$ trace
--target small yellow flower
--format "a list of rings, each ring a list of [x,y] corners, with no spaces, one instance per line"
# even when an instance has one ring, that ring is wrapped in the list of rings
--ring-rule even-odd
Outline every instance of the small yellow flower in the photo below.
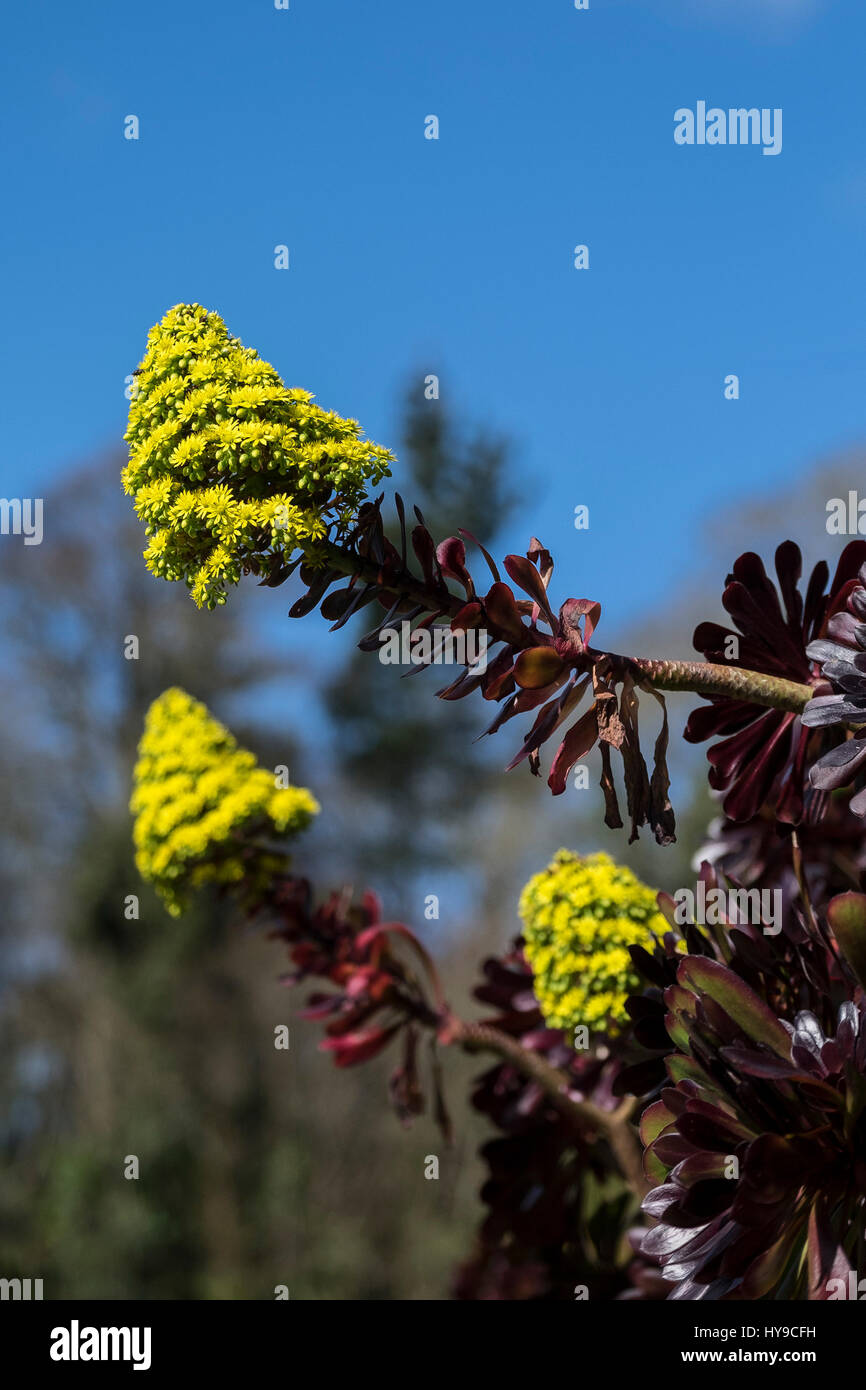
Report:
[[[625,1000],[640,984],[627,947],[638,944],[649,950],[669,928],[657,908],[655,894],[630,871],[601,853],[582,858],[560,849],[546,869],[528,881],[519,900],[526,954],[534,975],[534,991],[548,1026],[572,1031],[583,1024],[593,1032],[614,1036],[626,1021]]]
[[[130,808],[135,818],[133,834],[137,866],[144,880],[152,882],[174,916],[185,907],[190,889],[208,882],[241,884],[250,896],[267,883],[269,875],[286,867],[289,858],[254,843],[255,836],[295,834],[307,825],[320,808],[309,791],[299,787],[277,787],[274,774],[258,766],[252,753],[239,747],[230,732],[210,715],[206,707],[179,688],[171,688],[155,700],[147,713],[134,773]]]

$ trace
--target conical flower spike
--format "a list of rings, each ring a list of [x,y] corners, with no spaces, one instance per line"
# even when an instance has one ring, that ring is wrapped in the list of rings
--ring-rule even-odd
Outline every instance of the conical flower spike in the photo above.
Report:
[[[238,583],[241,573],[269,574],[298,551],[306,552],[327,534],[338,539],[351,525],[369,487],[387,476],[391,453],[360,438],[360,425],[316,406],[307,391],[286,388],[275,369],[230,334],[220,316],[197,305],[177,305],[150,331],[146,355],[136,372],[127,433],[131,456],[122,479],[150,536],[145,558],[149,569],[159,577],[186,582],[197,605],[211,608],[226,601],[226,585]]]
[[[240,748],[231,733],[211,716],[205,707],[179,688],[166,690],[150,707],[139,746],[130,809],[135,817],[134,834],[137,867],[143,878],[153,884],[174,916],[184,909],[190,890],[208,882],[240,885],[247,900],[267,884],[275,872],[284,872],[289,861],[285,854],[262,846],[257,837],[295,833],[305,827],[320,808],[306,788],[278,786],[276,775],[258,766],[253,754]]]

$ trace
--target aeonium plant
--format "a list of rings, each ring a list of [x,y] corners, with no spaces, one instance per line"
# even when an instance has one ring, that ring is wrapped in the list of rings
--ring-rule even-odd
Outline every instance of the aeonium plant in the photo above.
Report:
[[[471,1100],[500,1131],[481,1151],[490,1173],[481,1194],[487,1209],[473,1252],[455,1276],[455,1294],[472,1298],[562,1298],[584,1288],[598,1298],[824,1297],[861,1250],[866,1041],[861,986],[866,974],[866,896],[847,892],[832,899],[825,920],[787,919],[778,934],[722,917],[714,931],[680,918],[669,896],[654,893],[605,854],[582,858],[563,850],[527,884],[520,901],[522,933],[504,957],[487,961],[477,997],[496,1012],[476,1022],[459,1018],[448,1004],[430,951],[407,925],[385,920],[375,895],[335,892],[317,902],[310,882],[293,874],[284,847],[318,809],[309,791],[279,786],[197,700],[174,688],[153,703],[142,734],[132,800],[138,866],[175,914],[209,883],[286,944],[292,966],[285,983],[313,982],[304,1015],[324,1026],[322,1049],[342,1068],[397,1050],[388,1090],[397,1116],[407,1124],[429,1106],[447,1141],[451,1133],[439,1055],[450,1047],[492,1055],[493,1067],[479,1078]],[[719,883],[707,864],[703,884]]]
[[[416,508],[411,528],[401,495],[394,496],[396,538],[385,533],[382,496],[369,493],[390,472],[391,453],[362,439],[359,424],[317,407],[307,392],[285,387],[275,370],[229,334],[220,316],[197,305],[177,305],[152,329],[135,380],[127,437],[131,452],[123,483],[147,529],[146,563],[161,578],[185,582],[199,607],[219,605],[244,573],[275,587],[298,571],[307,591],[290,609],[297,618],[318,607],[336,630],[362,608],[376,606],[377,618],[360,648],[375,651],[393,626],[485,632],[484,664],[475,657],[439,695],[453,701],[476,691],[499,708],[487,730],[491,735],[516,716],[533,715],[509,768],[525,762],[538,775],[542,745],[557,738],[547,781],[554,795],[563,793],[571,767],[598,745],[606,824],[617,829],[623,822],[611,763],[615,752],[621,759],[631,837],[648,823],[661,845],[675,837],[666,761],[669,733],[663,690],[690,690],[711,702],[691,719],[687,738],[724,737],[709,753],[712,785],[726,789],[725,812],[735,820],[750,820],[768,801],[782,823],[821,819],[826,801],[809,771],[841,741],[835,724],[817,729],[800,718],[813,693],[830,692],[815,644],[825,639],[866,561],[866,541],[849,544],[829,585],[827,567],[819,565],[800,594],[801,556],[792,541],[778,547],[776,587],[755,554],[739,557],[722,599],[738,630],[702,623],[694,637],[706,659],[697,663],[622,656],[592,645],[602,610],[592,598],[566,598],[554,607],[549,594],[554,560],[535,537],[524,556],[506,555],[501,570],[485,547],[467,532],[435,541]],[[656,700],[662,717],[649,772],[639,743],[639,693]],[[482,585],[472,575],[466,545],[476,547],[489,576]]]
[[[866,912],[862,815],[866,812],[866,542],[852,541],[831,573],[819,564],[801,589],[801,551],[788,540],[775,551],[775,581],[751,552],[736,560],[721,599],[732,624],[700,623],[693,639],[703,661],[621,656],[596,646],[601,606],[589,598],[550,600],[553,558],[538,540],[500,564],[468,531],[437,540],[397,493],[388,525],[376,487],[388,473],[392,455],[363,439],[358,424],[318,408],[198,305],[178,305],[152,330],[131,406],[126,486],[148,531],[147,564],[157,576],[186,583],[200,608],[220,604],[245,572],[274,587],[297,572],[306,589],[290,610],[298,618],[318,607],[336,631],[362,608],[375,614],[361,648],[372,652],[396,629],[418,638],[482,632],[485,644],[467,644],[462,671],[438,695],[449,702],[477,692],[497,707],[487,733],[522,715],[528,724],[510,765],[540,773],[542,746],[556,739],[547,784],[560,795],[572,767],[598,745],[606,825],[623,825],[612,754],[620,756],[631,839],[647,824],[661,846],[675,837],[666,763],[669,729],[663,691],[689,690],[706,698],[685,729],[689,741],[709,740],[710,781],[724,812],[702,850],[701,887],[734,905],[711,918],[652,892],[608,858],[562,852],[527,885],[521,900],[522,932],[502,958],[487,961],[477,996],[495,1015],[467,1022],[449,1008],[429,949],[406,924],[384,921],[376,899],[336,893],[318,902],[309,883],[291,873],[279,840],[301,829],[318,808],[304,789],[279,788],[188,695],[168,691],[149,716],[133,792],[139,867],[177,912],[208,881],[287,943],[294,980],[319,980],[307,1012],[325,1027],[324,1047],[340,1067],[364,1062],[393,1047],[399,1058],[389,1089],[398,1115],[407,1123],[427,1104],[422,1073],[437,1122],[449,1134],[439,1055],[452,1045],[493,1056],[472,1097],[500,1133],[484,1147],[486,1219],[454,1286],[459,1297],[560,1298],[591,1287],[596,1297],[830,1298],[842,1272],[863,1266]],[[640,695],[655,701],[660,717],[649,770],[638,734]],[[467,555],[474,546],[488,577],[476,581]],[[761,919],[762,903],[779,894],[771,924]],[[437,643],[416,641],[422,663]]]
[[[387,1088],[398,1118],[406,1124],[428,1107],[447,1141],[452,1134],[439,1061],[444,1048],[491,1055],[494,1066],[479,1079],[472,1101],[501,1132],[483,1151],[491,1175],[482,1195],[490,1208],[473,1255],[456,1276],[455,1290],[463,1297],[556,1297],[579,1278],[613,1295],[624,1283],[621,1222],[645,1190],[633,1098],[618,1098],[612,1089],[619,1062],[598,1037],[591,1046],[575,1048],[573,1034],[549,1024],[534,994],[531,968],[518,940],[502,960],[488,960],[477,996],[496,1013],[478,1021],[461,1019],[448,1004],[431,953],[409,926],[385,919],[377,896],[337,890],[319,899],[308,880],[293,873],[284,841],[295,838],[319,808],[306,788],[281,787],[204,707],[184,691],[172,688],[156,700],[147,715],[136,764],[131,805],[139,870],[175,915],[184,910],[192,894],[209,886],[230,897],[243,916],[264,926],[287,947],[290,963],[286,985],[313,984],[303,1015],[323,1026],[322,1048],[339,1068],[354,1067],[390,1051],[397,1059]],[[651,894],[628,873],[603,860],[586,868],[589,895],[616,884],[617,910],[596,923],[595,977],[584,1015],[615,1031],[624,1014],[621,982],[638,976],[622,963],[622,940],[650,941]],[[580,1231],[587,1212],[596,1214],[597,1235]],[[541,1204],[526,1199],[543,1188]],[[602,1202],[595,1189],[606,1183]]]

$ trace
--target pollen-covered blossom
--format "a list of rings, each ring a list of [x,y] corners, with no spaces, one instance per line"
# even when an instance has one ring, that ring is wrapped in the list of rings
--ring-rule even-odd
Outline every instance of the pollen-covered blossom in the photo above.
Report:
[[[242,885],[244,893],[254,893],[274,872],[286,869],[286,856],[253,843],[253,836],[296,832],[304,828],[320,808],[309,791],[299,787],[277,787],[274,774],[256,765],[254,754],[239,747],[230,732],[210,715],[206,707],[179,688],[170,688],[155,700],[148,711],[139,747],[130,808],[135,818],[134,833],[137,866],[143,878],[153,883],[173,916],[183,911],[189,891],[207,882]]]
[[[526,956],[533,970],[535,994],[548,1025],[570,1031],[583,1024],[593,1031],[615,1035],[626,1020],[625,1000],[639,982],[628,948],[637,945],[650,949],[668,927],[656,908],[656,895],[629,871],[601,853],[581,858],[565,850],[559,850],[548,867],[529,881],[520,898]]]
[[[329,532],[338,538],[351,524],[368,488],[387,476],[391,453],[361,438],[359,423],[320,408],[305,390],[286,388],[275,369],[229,333],[221,317],[197,305],[175,305],[149,333],[147,352],[136,373],[126,436],[131,454],[122,481],[147,529],[146,563],[153,573],[169,580],[185,580],[198,606],[211,608],[226,601],[226,585],[237,583],[242,572],[270,574],[296,551],[312,547]]]

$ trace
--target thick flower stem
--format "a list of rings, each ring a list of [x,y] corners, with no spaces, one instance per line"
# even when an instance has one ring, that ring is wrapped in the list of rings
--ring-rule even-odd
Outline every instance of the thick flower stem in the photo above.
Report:
[[[446,1035],[449,1042],[457,1043],[470,1052],[487,1051],[497,1054],[539,1085],[558,1110],[584,1132],[588,1130],[599,1132],[606,1138],[622,1174],[637,1197],[641,1200],[649,1189],[643,1170],[639,1140],[629,1121],[637,1102],[629,1096],[614,1112],[604,1111],[592,1102],[576,1100],[568,1094],[569,1078],[539,1055],[525,1048],[508,1034],[486,1024],[453,1019]]]
[[[703,662],[672,661],[660,659],[631,658],[633,664],[655,688],[720,696],[800,714],[812,696],[812,686],[737,667]]]

